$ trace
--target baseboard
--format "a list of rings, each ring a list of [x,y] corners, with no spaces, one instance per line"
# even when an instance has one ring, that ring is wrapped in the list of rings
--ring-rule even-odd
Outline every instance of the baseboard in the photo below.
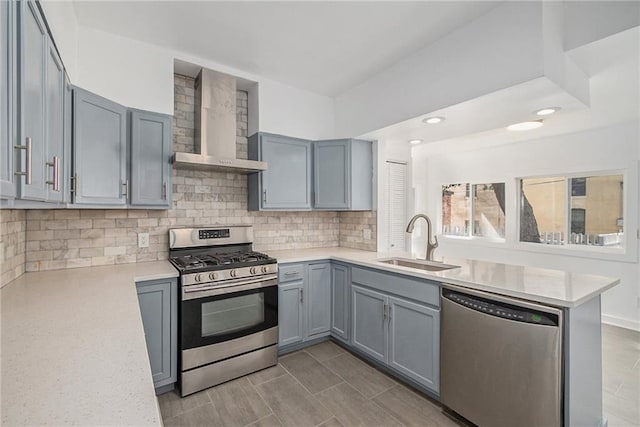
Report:
[[[610,315],[602,314],[602,322],[606,324],[619,327],[636,331],[640,332],[640,321],[635,321],[628,319]]]

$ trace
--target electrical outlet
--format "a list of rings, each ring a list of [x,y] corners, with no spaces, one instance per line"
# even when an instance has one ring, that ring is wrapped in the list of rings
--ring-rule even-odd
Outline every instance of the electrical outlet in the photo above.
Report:
[[[370,229],[364,229],[363,232],[363,236],[364,240],[371,240],[372,236],[372,230]]]
[[[145,248],[149,247],[149,233],[138,233],[138,247],[141,248]]]

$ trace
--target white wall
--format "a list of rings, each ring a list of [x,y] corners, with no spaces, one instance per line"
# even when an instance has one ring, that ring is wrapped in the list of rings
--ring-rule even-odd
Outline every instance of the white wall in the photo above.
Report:
[[[441,243],[436,255],[468,258],[567,270],[576,272],[620,277],[621,284],[603,294],[603,321],[640,330],[640,313],[637,305],[640,294],[640,270],[638,260],[638,241],[635,237],[638,228],[639,198],[638,168],[640,157],[640,123],[633,122],[611,127],[523,142],[468,151],[456,151],[454,147],[448,153],[432,154],[428,145],[412,149],[416,212],[425,212],[436,221],[438,233],[441,228],[441,184],[468,182],[505,182],[507,195],[507,243],[491,243],[439,237]],[[626,255],[596,255],[590,259],[587,254],[561,252],[566,248],[536,247],[537,251],[531,251],[516,242],[517,178],[537,175],[590,172],[602,170],[622,170],[626,173],[625,228],[630,240]]]
[[[259,130],[312,139],[330,138],[333,134],[334,124],[333,99],[246,73],[214,62],[149,44],[140,42],[80,26],[77,55],[77,77],[72,83],[126,106],[169,114],[173,114],[173,75],[175,58],[237,76],[258,83],[259,91],[257,99],[259,107]]]

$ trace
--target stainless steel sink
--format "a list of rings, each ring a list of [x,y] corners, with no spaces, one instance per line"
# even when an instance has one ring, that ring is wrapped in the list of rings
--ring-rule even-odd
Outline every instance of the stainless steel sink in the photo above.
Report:
[[[393,265],[400,266],[417,269],[428,271],[441,271],[453,269],[461,267],[452,265],[435,262],[404,258],[395,258],[382,259],[378,260],[380,262]]]

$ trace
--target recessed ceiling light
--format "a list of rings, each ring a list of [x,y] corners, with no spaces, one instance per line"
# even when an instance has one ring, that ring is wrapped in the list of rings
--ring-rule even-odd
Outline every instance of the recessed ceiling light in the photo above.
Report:
[[[539,116],[545,116],[553,114],[561,109],[560,107],[547,107],[536,111],[535,114]]]
[[[446,119],[443,117],[439,116],[435,116],[433,117],[428,117],[422,120],[424,122],[422,123],[431,124],[437,124],[442,122]]]
[[[535,129],[540,127],[544,125],[542,120],[536,120],[534,121],[528,121],[517,123],[507,126],[507,130],[514,131],[523,131]]]
[[[411,139],[413,140],[409,140],[408,142],[413,145],[422,143],[424,141],[421,139]]]

